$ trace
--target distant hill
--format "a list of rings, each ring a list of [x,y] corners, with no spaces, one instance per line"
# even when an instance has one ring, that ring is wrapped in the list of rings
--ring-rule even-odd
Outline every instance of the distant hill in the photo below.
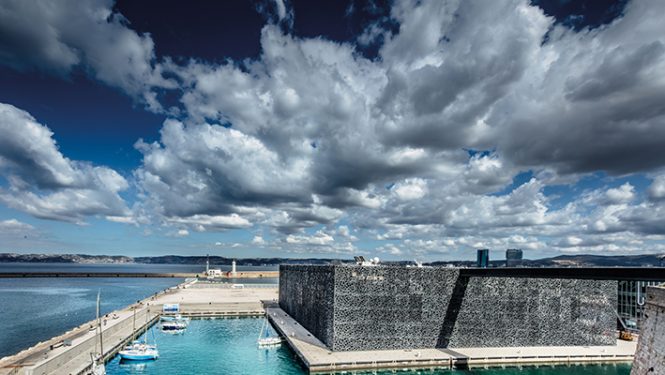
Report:
[[[80,263],[84,264],[99,263],[115,263],[119,264],[126,263],[134,263],[134,259],[130,257],[124,256],[89,255],[81,254],[27,254],[5,253],[0,253],[0,263],[22,262],[29,263]]]
[[[171,255],[152,257],[136,257],[76,254],[30,254],[0,253],[0,263],[22,262],[33,263],[108,263],[115,264],[132,263],[155,264],[205,264],[207,258],[213,265],[230,265],[234,258],[229,258],[217,256],[185,256]],[[594,255],[565,255],[534,260],[524,259],[523,266],[531,267],[650,267],[665,266],[665,254],[645,254],[643,255],[606,256]],[[237,258],[236,263],[241,266],[254,266],[288,264],[330,264],[353,263],[352,259],[304,258]],[[476,262],[470,261],[438,261],[424,264],[431,265],[473,266]],[[384,264],[400,265],[411,264],[411,261],[385,261]],[[499,267],[505,265],[505,260],[495,260],[490,262],[493,267]]]
[[[135,263],[156,264],[205,264],[208,258],[211,264],[218,265],[231,265],[232,261],[235,259],[237,265],[248,266],[275,265],[282,264],[332,264],[337,263],[352,262],[352,260],[326,259],[312,258],[296,259],[288,258],[229,258],[217,256],[210,256],[209,258],[205,256],[188,256],[166,255],[168,256],[146,257],[138,257],[134,258]]]

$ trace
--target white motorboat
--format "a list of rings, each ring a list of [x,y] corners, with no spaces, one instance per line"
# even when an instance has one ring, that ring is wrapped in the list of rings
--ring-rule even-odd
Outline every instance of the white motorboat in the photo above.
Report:
[[[185,318],[178,314],[173,316],[162,316],[160,319],[161,331],[169,333],[182,333],[188,326],[190,320],[189,318]]]
[[[161,323],[161,330],[165,332],[179,331],[180,332],[184,331],[187,327],[187,324],[183,322],[175,321],[167,321]]]

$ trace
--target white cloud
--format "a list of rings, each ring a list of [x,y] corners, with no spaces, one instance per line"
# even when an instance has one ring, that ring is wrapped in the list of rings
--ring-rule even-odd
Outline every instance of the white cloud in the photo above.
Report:
[[[261,246],[266,244],[266,242],[263,238],[263,237],[259,235],[255,235],[251,242],[252,244]]]
[[[654,200],[659,200],[665,198],[665,174],[662,174],[655,177],[653,181],[649,187],[647,191],[650,198]]]
[[[136,144],[144,159],[134,174],[140,195],[131,217],[118,193],[127,189],[127,181],[112,170],[66,159],[57,149],[50,130],[19,110],[5,105],[0,165],[10,187],[0,192],[0,198],[6,204],[38,216],[78,222],[90,215],[105,215],[111,221],[160,224],[189,231],[220,231],[231,229],[271,230],[271,246],[289,245],[296,252],[315,245],[322,252],[345,253],[354,250],[355,236],[396,243],[378,248],[394,255],[444,254],[454,248],[517,246],[541,252],[550,246],[563,251],[617,251],[613,246],[654,251],[661,245],[665,218],[665,178],[655,173],[645,201],[635,184],[572,193],[560,204],[544,194],[547,185],[574,184],[590,172],[606,171],[608,185],[616,175],[658,171],[665,163],[665,107],[665,27],[661,19],[665,3],[630,1],[620,18],[595,29],[569,30],[526,0],[496,1],[394,1],[390,15],[397,32],[373,23],[359,40],[379,43],[379,59],[366,59],[352,43],[339,43],[320,38],[301,38],[284,31],[294,16],[288,2],[275,0],[270,11],[278,17],[261,30],[261,57],[250,61],[214,63],[192,60],[180,65],[172,60],[156,61],[151,37],[133,32],[106,0],[53,8],[37,2],[7,1],[0,16],[0,63],[22,69],[37,67],[66,74],[76,67],[84,67],[89,75],[142,99],[155,109],[161,107],[153,94],[177,81],[180,104],[179,117],[166,119],[157,142]],[[516,175],[528,170],[536,177],[507,193]],[[16,15],[29,15],[42,28],[26,28]],[[34,40],[29,50],[16,45],[20,40]],[[17,121],[26,124],[22,132],[15,131]],[[262,235],[251,241],[264,244]]]
[[[70,160],[60,153],[51,131],[45,126],[39,123],[28,113],[10,105],[0,103],[0,133],[4,134],[0,140],[0,170],[8,183],[8,188],[0,188],[0,201],[8,206],[28,213],[39,218],[67,221],[81,223],[89,216],[107,216],[116,221],[131,214],[119,194],[130,186],[122,176],[112,169],[83,162]]]
[[[247,220],[234,213],[230,215],[217,215],[213,216],[207,215],[194,215],[186,217],[170,217],[166,220],[171,223],[189,225],[195,228],[201,226],[206,229],[214,230],[227,229],[234,229],[247,228],[251,226],[251,223]]]
[[[330,234],[326,233],[321,229],[310,236],[306,235],[288,235],[286,238],[286,242],[290,244],[309,245],[319,246],[326,245],[330,245],[334,243],[334,238]]]
[[[32,225],[18,221],[17,219],[8,219],[6,220],[0,221],[0,232],[5,233],[21,233],[21,234],[34,231],[36,229]]]
[[[154,88],[175,88],[175,82],[164,79],[161,73],[161,68],[155,62],[154,43],[149,35],[141,35],[130,29],[123,16],[112,11],[113,0],[63,1],[56,3],[46,3],[34,0],[9,0],[0,4],[0,63],[21,70],[38,69],[66,75],[79,66],[92,77],[108,85],[117,87],[144,103],[152,110],[162,110],[156,98]]]
[[[617,188],[607,189],[606,196],[609,201],[614,204],[627,203],[634,199],[635,194],[633,186],[629,183],[626,183]]]
[[[401,200],[404,201],[419,199],[423,198],[427,194],[428,190],[426,181],[417,177],[412,179],[408,179],[395,185],[393,189],[394,194]]]

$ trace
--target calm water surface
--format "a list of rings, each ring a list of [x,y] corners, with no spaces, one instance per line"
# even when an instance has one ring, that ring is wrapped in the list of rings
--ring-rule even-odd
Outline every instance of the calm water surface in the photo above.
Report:
[[[306,373],[300,365],[295,356],[286,345],[268,350],[257,348],[257,341],[264,319],[250,318],[229,319],[229,318],[213,320],[192,320],[186,332],[181,335],[166,334],[154,328],[153,333],[160,351],[160,358],[155,361],[138,363],[134,362],[124,363],[117,357],[107,364],[107,375],[145,374],[163,375],[170,374],[263,374],[298,375]],[[625,364],[612,365],[561,366],[553,367],[547,366],[537,367],[478,369],[465,371],[459,370],[448,370],[363,372],[358,374],[390,374],[394,373],[456,375],[630,375],[630,366]],[[153,337],[150,333],[147,340],[152,341]]]
[[[32,278],[28,279],[0,279],[0,299],[1,303],[0,318],[4,325],[0,332],[0,357],[6,356],[62,333],[95,318],[95,307],[97,291],[101,292],[101,310],[104,314],[124,307],[183,281],[182,279],[74,278]]]
[[[117,272],[135,272],[140,273],[144,272],[161,273],[178,273],[176,272],[190,273],[205,272],[205,265],[175,264],[89,264],[63,263],[0,263],[0,273],[11,272]],[[279,266],[238,266],[237,271],[259,271],[278,270]],[[225,271],[231,271],[231,266],[223,266],[211,265],[211,268],[219,268]]]
[[[265,320],[261,318],[227,318],[212,320],[192,320],[185,334],[177,335],[164,333],[157,329],[153,330],[158,345],[160,356],[159,360],[140,363],[122,363],[117,356],[107,366],[107,375],[128,374],[255,374],[305,374],[292,353],[285,345],[267,350],[257,348],[257,339]],[[148,334],[148,340],[152,342],[152,335]]]

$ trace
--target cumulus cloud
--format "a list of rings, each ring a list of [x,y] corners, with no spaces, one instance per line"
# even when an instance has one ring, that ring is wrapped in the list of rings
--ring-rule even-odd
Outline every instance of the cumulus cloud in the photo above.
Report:
[[[193,60],[180,64],[168,59],[156,62],[151,37],[134,33],[106,1],[90,1],[79,9],[28,2],[7,2],[0,24],[6,41],[0,49],[0,62],[21,69],[39,67],[67,73],[77,66],[88,66],[93,77],[145,99],[158,90],[178,85],[180,116],[165,121],[158,140],[134,145],[143,155],[143,163],[134,173],[139,194],[134,223],[152,222],[192,231],[216,231],[257,227],[272,229],[277,238],[271,245],[286,244],[298,252],[312,246],[335,252],[353,251],[354,236],[399,242],[379,250],[394,255],[445,253],[453,248],[512,247],[540,250],[550,247],[567,251],[617,251],[611,246],[658,249],[664,214],[665,180],[659,173],[665,163],[665,81],[665,28],[659,15],[665,12],[665,3],[632,1],[614,22],[594,28],[569,29],[526,0],[497,2],[399,0],[392,5],[389,22],[371,24],[359,42],[378,43],[378,57],[372,60],[359,53],[356,44],[295,36],[284,24],[294,19],[288,1],[267,2],[274,17],[261,31],[261,56],[255,60],[214,63]],[[125,208],[118,194],[128,183],[111,170],[70,161],[58,152],[47,128],[36,126],[32,131],[47,147],[33,147],[22,137],[5,138],[0,168],[11,172],[8,185],[19,193],[1,195],[7,204],[70,219],[100,212],[115,221],[123,221]],[[588,173],[600,171],[612,178],[647,171],[655,175],[644,199],[633,183],[573,193],[562,203],[544,193],[548,186],[574,184]],[[84,187],[102,207],[79,207],[73,215],[58,213],[76,202],[64,193]],[[30,14],[48,27],[27,30],[15,22],[18,14]],[[531,172],[534,178],[521,184],[512,180],[521,172]],[[31,50],[17,48],[17,40],[35,40]],[[29,183],[48,193],[23,192]],[[81,21],[71,25],[62,23],[76,14]],[[131,65],[117,64],[118,59],[130,59]],[[81,28],[99,32],[80,35]],[[19,195],[23,205],[11,201]]]
[[[665,173],[660,175],[656,176],[651,184],[648,189],[648,194],[651,199],[656,200],[660,200],[665,198]]]
[[[11,0],[0,3],[0,63],[21,70],[41,70],[65,76],[75,69],[80,68],[92,77],[108,85],[120,88],[128,94],[145,103],[148,108],[156,111],[162,109],[156,98],[155,88],[174,88],[174,83],[163,78],[159,65],[155,63],[154,43],[149,35],[140,35],[128,27],[128,23],[121,14],[112,11],[114,0],[71,1],[67,0],[46,3],[32,0]]]
[[[628,2],[623,16],[604,26],[594,29],[584,29],[576,32],[560,25],[553,28],[548,34],[548,41],[534,52],[533,58],[540,63],[530,64],[512,91],[497,104],[488,120],[495,124],[499,150],[516,163],[529,166],[548,165],[563,173],[603,170],[613,173],[628,173],[652,169],[662,165],[665,160],[659,151],[665,138],[662,100],[665,93],[665,83],[659,73],[665,66],[663,26],[654,15],[665,11],[663,3]]]
[[[266,242],[262,236],[258,235],[257,235],[252,239],[251,243],[255,245],[261,246],[266,244]]]
[[[0,189],[0,200],[8,206],[28,213],[39,218],[67,221],[81,223],[89,216],[101,216],[124,217],[129,216],[129,211],[119,193],[129,188],[128,182],[114,170],[106,167],[68,159],[59,151],[52,132],[45,126],[37,122],[30,114],[11,105],[0,103],[0,170],[8,186]]]
[[[20,234],[22,235],[29,232],[33,232],[35,229],[32,225],[18,221],[17,219],[9,219],[0,221],[0,230],[4,235],[9,233],[14,234]]]

